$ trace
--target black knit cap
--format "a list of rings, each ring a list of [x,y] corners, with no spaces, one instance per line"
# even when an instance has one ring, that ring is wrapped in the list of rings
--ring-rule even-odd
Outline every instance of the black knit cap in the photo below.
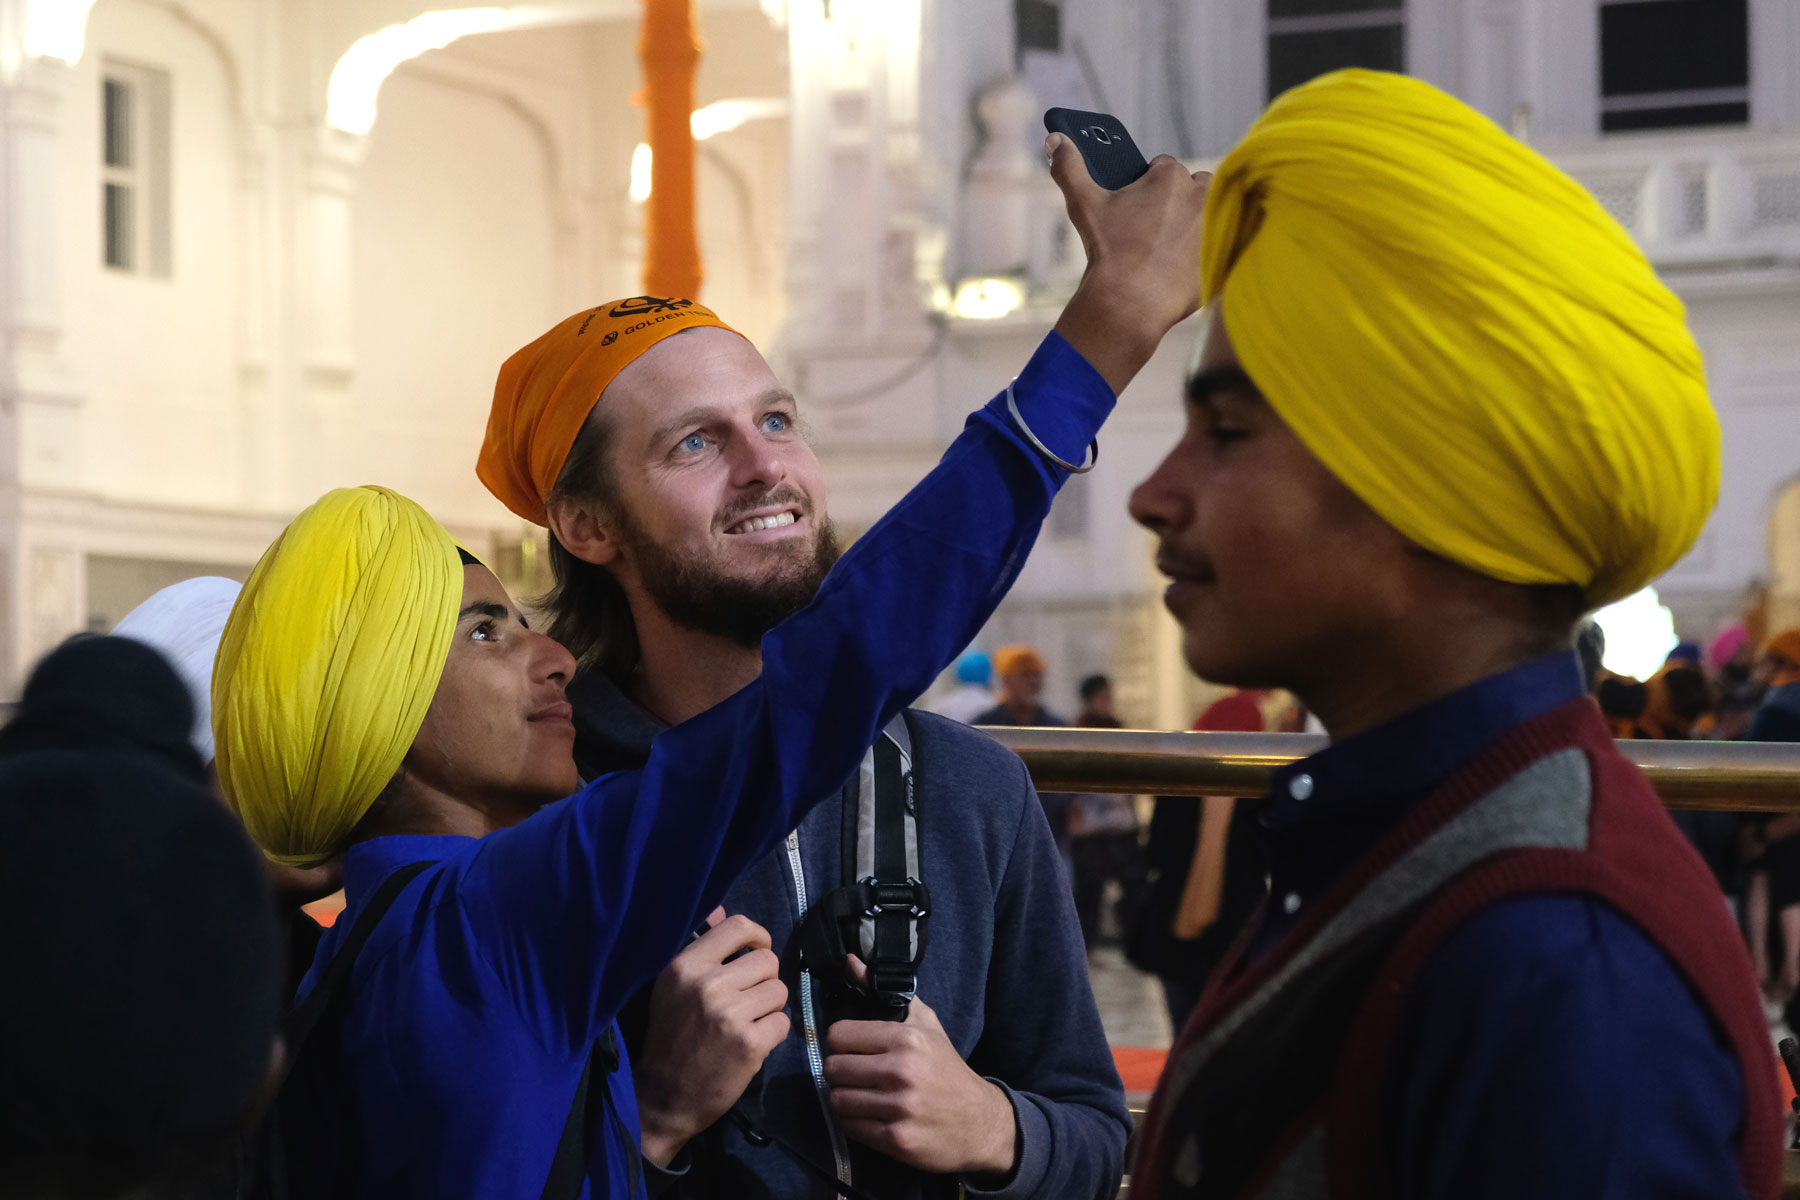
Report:
[[[200,1151],[233,1132],[252,1114],[263,1094],[281,1007],[283,970],[272,899],[260,858],[236,818],[169,751],[186,741],[187,710],[160,714],[154,707],[186,696],[172,670],[153,654],[149,667],[124,639],[92,639],[70,659],[63,649],[45,661],[26,689],[18,720],[26,729],[0,740],[0,912],[7,917],[6,984],[0,988],[0,1161],[54,1179],[71,1169],[120,1189],[150,1181],[178,1153]],[[83,706],[64,688],[70,663],[118,670],[88,680],[95,692],[125,686],[135,694]]]
[[[131,638],[79,635],[63,643],[40,661],[26,684],[15,718],[0,732],[0,755],[33,749],[109,748],[139,750],[159,757],[180,774],[198,782],[205,780],[205,768],[190,741],[194,709],[186,687],[160,652]]]

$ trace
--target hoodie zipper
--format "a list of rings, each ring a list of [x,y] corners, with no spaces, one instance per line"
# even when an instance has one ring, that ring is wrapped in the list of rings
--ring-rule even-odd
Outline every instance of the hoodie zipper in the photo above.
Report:
[[[799,984],[803,1034],[809,1067],[831,1144],[838,1181],[847,1185],[853,1182],[847,1142],[831,1110],[829,1102],[829,1086],[823,1075],[823,1058],[815,1008],[813,982],[810,971],[802,969]],[[787,836],[786,847],[800,916],[803,920],[809,908],[807,890],[798,834],[796,829]]]

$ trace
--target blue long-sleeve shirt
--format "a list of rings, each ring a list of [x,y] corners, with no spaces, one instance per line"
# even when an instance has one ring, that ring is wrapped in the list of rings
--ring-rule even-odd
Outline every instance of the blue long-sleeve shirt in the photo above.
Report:
[[[1566,1200],[1683,1198],[1714,1200],[1745,1195],[1736,1147],[1744,1115],[1744,1082],[1736,1058],[1668,957],[1616,911],[1594,899],[1532,895],[1496,903],[1450,934],[1421,972],[1401,1021],[1386,1079],[1395,1196],[1401,1200]],[[1495,676],[1283,769],[1257,818],[1270,850],[1272,893],[1252,953],[1264,951],[1334,882],[1438,785],[1507,731],[1583,694],[1579,664],[1573,655],[1555,655]]]
[[[663,968],[740,871],[769,851],[814,804],[836,793],[883,726],[942,670],[977,632],[1015,578],[1064,475],[1027,444],[998,399],[974,414],[935,470],[842,557],[811,605],[764,638],[762,676],[724,702],[659,737],[644,768],[605,776],[519,824],[483,837],[387,837],[355,845],[345,855],[346,908],[299,990],[308,994],[380,880],[408,862],[432,864],[402,891],[360,955],[339,1017],[304,1050],[283,1109],[302,1196],[538,1197],[590,1051],[631,993]],[[1114,403],[1113,393],[1085,361],[1053,333],[1016,381],[1020,415],[1055,454],[1076,462]],[[637,1195],[638,1129],[628,1065],[607,1079],[604,1114],[590,1112],[587,1196]],[[334,1163],[323,1151],[336,1135],[346,1154]]]

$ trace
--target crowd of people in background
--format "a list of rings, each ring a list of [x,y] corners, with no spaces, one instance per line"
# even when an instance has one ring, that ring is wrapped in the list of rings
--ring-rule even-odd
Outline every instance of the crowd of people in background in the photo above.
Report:
[[[1681,641],[1649,679],[1639,680],[1600,669],[1592,672],[1592,691],[1618,739],[1800,742],[1800,625],[1758,637],[1763,622],[1759,613],[1718,633],[1704,648],[1696,641]],[[1679,809],[1671,815],[1714,874],[1722,895],[1738,917],[1772,1022],[1800,1030],[1800,816]]]

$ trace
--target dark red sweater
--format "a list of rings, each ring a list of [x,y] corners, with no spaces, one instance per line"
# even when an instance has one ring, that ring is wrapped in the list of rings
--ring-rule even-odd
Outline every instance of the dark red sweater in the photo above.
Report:
[[[1388,1194],[1387,1129],[1382,1083],[1393,1035],[1419,971],[1444,939],[1472,916],[1502,899],[1538,894],[1583,895],[1603,902],[1637,925],[1677,968],[1737,1054],[1745,1086],[1741,1171],[1751,1197],[1779,1194],[1782,1121],[1774,1059],[1746,953],[1709,874],[1666,817],[1648,783],[1616,750],[1597,711],[1585,700],[1558,707],[1508,733],[1419,804],[1273,947],[1245,969],[1223,971],[1179,1041],[1153,1103],[1132,1177],[1135,1197],[1325,1196],[1380,1197]]]

